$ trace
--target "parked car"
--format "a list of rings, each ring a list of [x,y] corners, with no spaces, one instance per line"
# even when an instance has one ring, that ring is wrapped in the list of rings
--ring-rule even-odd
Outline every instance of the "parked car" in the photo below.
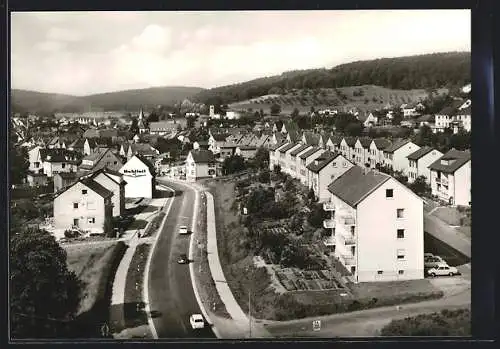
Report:
[[[424,267],[427,268],[434,268],[445,262],[441,257],[437,256],[432,256],[434,257],[429,257],[425,259],[424,260]]]
[[[424,259],[431,258],[429,257],[433,257],[435,256],[431,253],[424,253]]]
[[[445,263],[440,263],[437,267],[429,269],[427,273],[429,275],[434,277],[439,276],[443,276],[450,275],[448,276],[458,275],[459,273],[457,269],[458,268],[452,267],[450,266]]]
[[[189,260],[186,254],[182,254],[178,257],[180,258],[176,261],[180,264],[185,264],[189,263]]]
[[[201,314],[194,314],[190,316],[190,323],[192,328],[195,329],[200,329],[204,328],[204,320]]]
[[[180,226],[179,229],[179,234],[184,235],[189,233],[188,230],[187,226]]]

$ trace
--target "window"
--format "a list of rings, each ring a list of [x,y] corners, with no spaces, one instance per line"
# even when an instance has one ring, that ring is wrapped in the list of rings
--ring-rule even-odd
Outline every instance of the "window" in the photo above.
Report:
[[[88,219],[88,223],[91,224],[95,223],[95,218],[93,217],[89,217]]]
[[[78,203],[73,203],[73,208],[76,209],[78,208]]]
[[[405,274],[404,273],[404,270],[398,270],[398,274],[401,275]]]
[[[82,194],[87,194],[87,189],[82,189]]]
[[[117,161],[114,161],[115,166],[117,163]]]
[[[65,163],[62,163],[61,167],[64,169],[66,165]]]
[[[405,250],[403,249],[398,249],[397,252],[397,259],[400,260],[404,260],[405,258]]]
[[[377,273],[378,275],[382,275],[383,273],[383,271],[382,270],[378,270]]]
[[[392,198],[393,196],[393,189],[386,189],[386,198]]]
[[[336,162],[334,162],[332,163],[333,167],[336,167],[337,166]]]
[[[404,229],[397,229],[397,238],[400,239],[405,237],[404,234]]]
[[[404,209],[400,209],[402,208],[398,209],[397,210],[397,218],[404,218]]]

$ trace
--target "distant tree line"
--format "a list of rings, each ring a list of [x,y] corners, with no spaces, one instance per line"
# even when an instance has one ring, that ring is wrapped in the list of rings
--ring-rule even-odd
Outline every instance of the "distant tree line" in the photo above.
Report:
[[[367,85],[376,85],[394,89],[435,89],[446,86],[450,88],[464,85],[471,80],[471,69],[470,52],[452,52],[395,58],[387,58],[356,62],[340,65],[331,69],[318,69],[288,72],[275,76],[257,79],[242,83],[219,87],[203,91],[193,96],[193,100],[207,104],[220,105],[253,98],[269,94],[278,94],[295,89],[305,89],[336,88],[348,86]]]

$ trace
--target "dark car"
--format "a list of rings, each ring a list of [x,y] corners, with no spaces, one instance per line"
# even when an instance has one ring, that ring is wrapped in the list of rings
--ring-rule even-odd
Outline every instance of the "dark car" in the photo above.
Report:
[[[180,258],[176,261],[180,264],[185,264],[189,263],[189,260],[186,254],[182,254],[178,257]]]
[[[125,229],[135,220],[133,216],[119,216],[115,218],[114,219],[114,227],[120,229],[118,230],[123,230]]]

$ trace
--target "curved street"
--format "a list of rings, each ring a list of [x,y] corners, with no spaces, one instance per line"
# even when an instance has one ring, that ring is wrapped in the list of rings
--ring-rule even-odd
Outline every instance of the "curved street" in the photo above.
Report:
[[[160,182],[177,192],[163,228],[159,233],[157,244],[152,255],[150,271],[148,276],[149,280],[149,302],[153,318],[153,323],[159,338],[216,338],[209,326],[201,330],[193,330],[189,322],[190,315],[201,312],[195,297],[189,271],[189,266],[185,264],[178,264],[177,259],[181,253],[188,254],[190,235],[178,235],[179,226],[186,225],[191,231],[194,210],[195,192],[183,185],[166,181]]]

